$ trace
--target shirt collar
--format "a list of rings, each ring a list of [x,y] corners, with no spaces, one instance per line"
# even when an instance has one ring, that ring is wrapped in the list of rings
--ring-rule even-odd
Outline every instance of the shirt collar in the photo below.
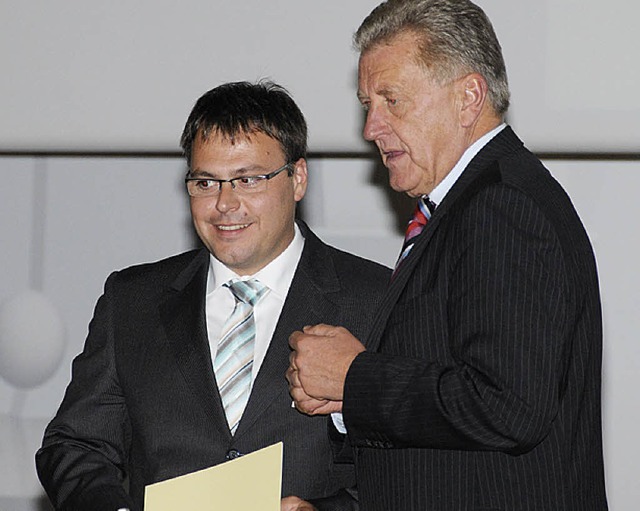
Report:
[[[507,126],[503,123],[498,126],[481,137],[468,148],[453,168],[441,182],[428,195],[428,197],[437,207],[461,175],[469,163],[482,148],[501,131]]]
[[[284,300],[286,296],[302,253],[305,240],[298,226],[294,223],[294,238],[287,248],[278,256],[266,266],[253,275],[240,276],[226,266],[211,254],[207,286],[207,294],[215,291],[231,279],[247,280],[254,277],[271,289],[271,294],[275,294]]]

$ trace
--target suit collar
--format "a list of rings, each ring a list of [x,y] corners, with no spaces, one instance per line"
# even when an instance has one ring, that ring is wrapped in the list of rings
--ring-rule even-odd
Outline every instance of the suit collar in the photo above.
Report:
[[[315,290],[319,292],[323,295],[329,293],[336,292],[341,289],[341,285],[337,276],[330,248],[319,239],[309,228],[303,221],[298,220],[297,223],[305,239],[305,248],[295,275],[301,274]]]
[[[439,204],[421,235],[416,240],[414,247],[398,273],[410,273],[438,226],[451,210],[457,209],[457,204],[465,202],[480,189],[490,184],[501,180],[500,171],[497,163],[498,159],[524,145],[508,125],[493,138],[474,156]],[[395,283],[401,279],[393,279]]]
[[[208,251],[204,249],[198,251],[193,259],[170,285],[166,299],[160,306],[160,315],[165,331],[169,347],[174,356],[179,369],[192,392],[198,397],[204,409],[221,434],[230,436],[222,404],[214,377],[206,329],[205,302],[206,284],[209,264]]]
[[[506,128],[506,124],[502,123],[479,138],[472,145],[466,149],[459,160],[453,168],[429,194],[429,199],[438,206],[444,198],[455,184],[476,155],[494,138],[502,131]]]

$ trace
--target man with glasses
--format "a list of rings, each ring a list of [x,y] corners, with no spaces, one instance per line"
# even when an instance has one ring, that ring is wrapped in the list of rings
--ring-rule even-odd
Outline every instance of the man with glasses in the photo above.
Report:
[[[342,324],[364,337],[390,274],[387,268],[324,245],[303,222],[295,221],[296,204],[304,197],[307,186],[307,130],[303,115],[284,89],[272,83],[251,84],[243,82],[222,85],[201,96],[187,120],[181,142],[189,168],[186,180],[194,226],[205,247],[155,263],[129,268],[111,275],[98,302],[83,353],[74,360],[72,380],[57,415],[48,426],[37,459],[38,474],[57,509],[97,511],[141,510],[145,485],[209,467],[281,441],[284,447],[282,509],[314,509],[300,499],[311,500],[316,509],[355,510],[353,468],[330,449],[327,418],[305,416],[293,408],[284,374],[288,365],[290,332],[321,322]]]

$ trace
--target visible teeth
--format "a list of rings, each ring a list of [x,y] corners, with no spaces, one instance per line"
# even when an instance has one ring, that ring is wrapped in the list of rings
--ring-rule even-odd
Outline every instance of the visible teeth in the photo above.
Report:
[[[232,225],[234,226],[220,225],[219,224],[218,229],[228,231],[239,230],[247,227],[250,224],[244,224],[240,225]]]

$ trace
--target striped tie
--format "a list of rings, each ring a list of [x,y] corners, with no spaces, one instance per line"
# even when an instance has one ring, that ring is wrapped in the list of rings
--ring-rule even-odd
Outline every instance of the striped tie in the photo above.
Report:
[[[417,202],[413,215],[408,224],[406,229],[404,241],[401,253],[395,265],[394,274],[398,269],[402,261],[407,257],[415,242],[415,238],[421,233],[431,217],[432,212],[436,205],[425,196]]]
[[[255,333],[255,323],[253,315],[254,306],[270,289],[254,279],[243,281],[234,279],[224,284],[232,293],[236,301],[234,309],[224,326],[214,362],[214,369],[218,385],[231,433],[234,434],[248,400],[251,386]]]

